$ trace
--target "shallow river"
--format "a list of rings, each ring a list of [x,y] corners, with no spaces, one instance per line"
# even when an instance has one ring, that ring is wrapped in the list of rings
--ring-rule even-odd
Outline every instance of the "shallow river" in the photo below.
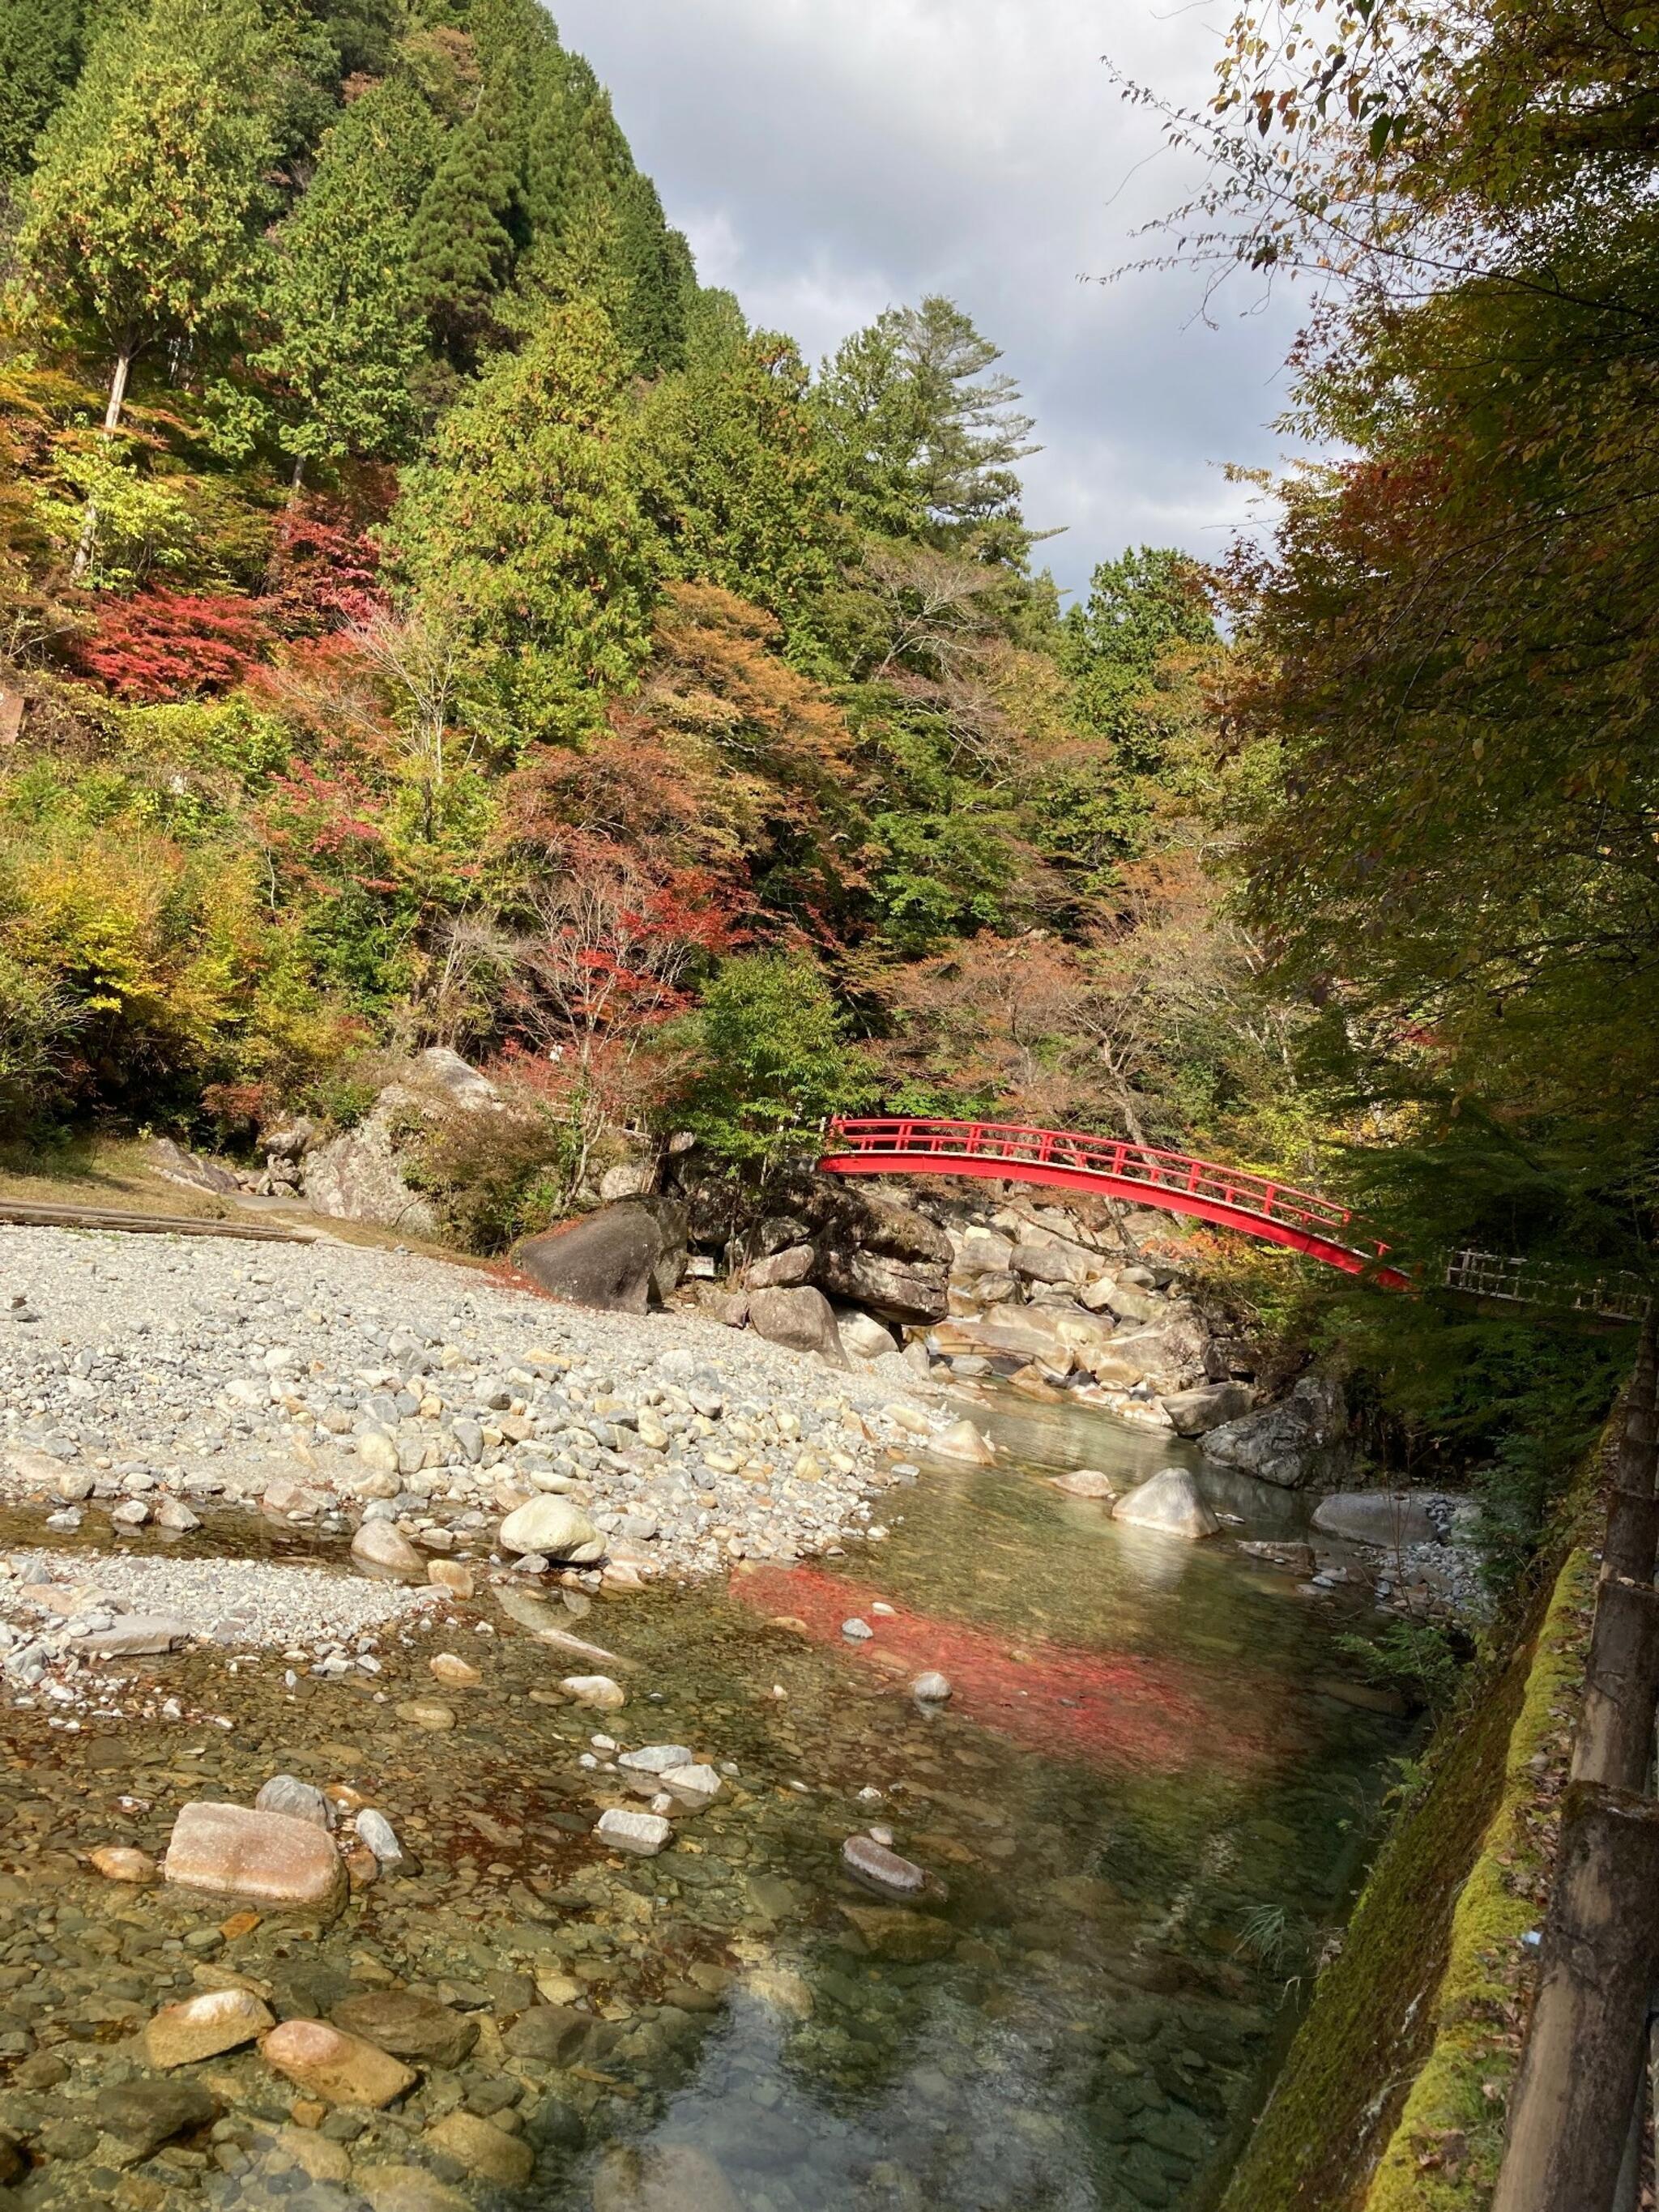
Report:
[[[1044,1469],[1084,1463],[1147,1474],[1182,1452],[1099,1415],[1009,1405],[987,1423],[1012,1449],[996,1472],[930,1469],[884,1499],[888,1540],[810,1568],[738,1570],[723,1591],[633,1597],[552,1617],[624,1657],[629,1705],[609,1717],[544,1700],[566,1667],[482,1596],[465,1627],[384,1650],[385,1675],[285,1685],[276,1654],[238,1667],[210,1652],[159,1663],[185,1716],[67,1735],[37,1712],[9,1716],[0,1868],[0,2056],[61,2045],[90,2082],[121,2078],[120,2040],[160,2002],[229,1969],[267,1989],[278,2012],[323,2013],[348,1993],[407,1980],[477,2015],[483,2033],[465,2063],[434,2069],[400,2112],[333,2118],[325,2132],[353,2161],[349,2180],[308,2180],[259,2150],[291,2099],[251,2051],[207,2069],[228,2117],[252,2131],[146,2164],[166,2203],[358,2208],[379,2163],[424,2163],[477,2204],[589,2212],[833,2212],[888,2207],[979,2212],[1097,2212],[1206,2205],[1269,2083],[1300,1983],[1343,1911],[1389,1760],[1410,1747],[1406,1724],[1371,1710],[1335,1639],[1354,1620],[1231,1549],[1127,1531],[1043,1480]],[[298,1930],[276,1916],[246,1928],[210,1899],[91,1881],[70,1854],[114,1840],[159,1851],[184,1796],[250,1796],[276,1768],[361,1789],[415,1849],[417,1871],[367,1889],[330,1930]],[[657,1860],[607,1859],[588,1835],[605,1776],[577,1760],[605,1727],[624,1746],[674,1741],[732,1770],[722,1796]],[[503,2114],[537,2160],[527,2186],[497,2190],[422,2140],[422,2130],[459,2106]],[[843,1880],[842,1842],[873,1822],[939,1881],[921,1914],[893,1910]],[[592,2010],[592,2033],[556,2066],[520,2061],[500,2039],[526,2007],[552,2000]],[[397,1717],[398,1701],[434,1694],[426,1656],[446,1642],[485,1668],[483,1690],[447,1694],[459,1725],[435,1735]],[[89,2204],[114,2177],[70,2145],[25,2201]],[[1216,1500],[1256,1535],[1291,1533],[1292,1504],[1231,1485]],[[944,1711],[919,1708],[907,1684],[934,1667],[956,1686]],[[858,1614],[876,1633],[854,1644],[840,1625]]]

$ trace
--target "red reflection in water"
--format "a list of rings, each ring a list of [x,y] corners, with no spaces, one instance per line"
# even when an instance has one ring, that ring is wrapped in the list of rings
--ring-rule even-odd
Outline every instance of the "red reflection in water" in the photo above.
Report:
[[[938,1668],[953,1683],[951,1711],[1018,1742],[1094,1763],[1176,1773],[1197,1765],[1237,1771],[1259,1768],[1285,1747],[1261,1721],[1277,1704],[1272,1682],[1230,1668],[1224,1677],[1187,1662],[1132,1653],[1078,1649],[1031,1638],[1014,1638],[895,1606],[891,1617],[871,1613],[882,1591],[811,1567],[754,1569],[731,1577],[732,1595],[761,1614],[798,1619],[817,1642],[887,1677],[893,1659],[904,1661],[890,1676],[900,1690],[917,1674]],[[876,1632],[869,1642],[854,1643],[842,1637],[841,1623],[857,1615]]]

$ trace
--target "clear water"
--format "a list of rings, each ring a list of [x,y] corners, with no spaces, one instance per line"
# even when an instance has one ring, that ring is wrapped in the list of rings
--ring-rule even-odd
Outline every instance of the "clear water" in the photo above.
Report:
[[[222,1916],[173,1894],[87,1884],[68,1854],[112,1839],[159,1848],[186,1786],[245,1801],[275,1767],[355,1784],[389,1814],[420,1858],[413,1877],[375,1885],[319,1941],[298,1940],[275,1917],[228,1942],[216,1963],[262,1977],[305,2010],[395,1975],[507,2022],[562,1978],[599,2017],[578,2062],[515,2085],[537,2173],[523,2192],[470,2189],[478,2202],[590,2212],[841,2212],[854,2208],[951,2208],[952,2212],[1098,2212],[1204,2205],[1267,2087],[1302,1977],[1344,1910],[1369,1818],[1408,1730],[1365,1706],[1334,1638],[1352,1620],[1234,1551],[1126,1530],[1043,1479],[1052,1468],[1089,1463],[1140,1476],[1184,1452],[1100,1415],[1010,1401],[988,1420],[1010,1452],[994,1472],[933,1468],[887,1497],[888,1540],[810,1568],[737,1571],[725,1589],[653,1595],[553,1616],[628,1660],[629,1707],[605,1717],[547,1699],[568,1666],[484,1600],[477,1611],[500,1632],[457,1646],[487,1668],[486,1691],[453,1697],[459,1727],[432,1736],[397,1717],[398,1700],[434,1694],[424,1642],[389,1650],[383,1685],[306,1678],[289,1693],[274,1656],[232,1676],[214,1653],[165,1662],[188,1712],[232,1717],[232,1729],[154,1722],[71,1743],[34,1715],[17,1716],[0,1874],[34,1871],[94,1921],[124,1911],[175,1938]],[[657,1860],[607,1859],[588,1835],[607,1778],[576,1763],[603,1727],[625,1745],[676,1740],[737,1769],[721,1797]],[[841,1844],[873,1820],[939,1883],[918,1914],[890,1906],[844,1880]],[[1215,1498],[1254,1534],[1293,1532],[1295,1502],[1231,1483]],[[515,2071],[487,2035],[467,2074],[421,2091],[434,2112],[483,2073]],[[943,1711],[917,1705],[908,1681],[939,1666],[957,1686]],[[268,2108],[272,2083],[251,2052],[225,2065]],[[839,1625],[858,1613],[877,1633],[854,1645]],[[391,2157],[371,2129],[357,2154]]]

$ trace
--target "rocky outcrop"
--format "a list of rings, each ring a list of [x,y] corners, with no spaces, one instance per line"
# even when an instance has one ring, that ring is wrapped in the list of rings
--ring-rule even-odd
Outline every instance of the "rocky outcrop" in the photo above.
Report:
[[[1248,1386],[1241,1382],[1229,1382],[1206,1385],[1164,1396],[1160,1401],[1177,1435],[1190,1438],[1199,1437],[1225,1424],[1241,1419],[1253,1409],[1253,1394]]]
[[[948,1285],[952,1254],[948,1235],[927,1217],[892,1200],[845,1189],[827,1194],[813,1210],[818,1214],[813,1242],[817,1257],[811,1280],[827,1294],[860,1306],[888,1322],[917,1326],[941,1320],[948,1310]]]
[[[434,1206],[406,1180],[403,1158],[413,1128],[448,1115],[502,1110],[499,1094],[489,1079],[447,1048],[434,1048],[416,1055],[380,1090],[369,1113],[356,1126],[307,1152],[301,1184],[311,1210],[330,1218],[361,1222],[422,1237],[435,1236],[439,1224]]]
[[[1340,1379],[1328,1374],[1304,1375],[1284,1402],[1261,1409],[1215,1429],[1204,1437],[1200,1449],[1207,1458],[1283,1488],[1328,1487],[1340,1480],[1351,1460],[1346,1399]]]
[[[518,1266],[550,1294],[599,1310],[644,1313],[653,1293],[660,1303],[674,1290],[684,1267],[685,1206],[668,1200],[638,1198],[611,1206],[562,1228],[524,1241],[514,1253]]]

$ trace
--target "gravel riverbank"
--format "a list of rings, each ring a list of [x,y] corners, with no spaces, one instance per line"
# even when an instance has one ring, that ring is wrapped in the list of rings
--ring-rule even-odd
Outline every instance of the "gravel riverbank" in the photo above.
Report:
[[[107,1513],[117,1526],[188,1529],[203,1510],[250,1506],[284,1522],[342,1527],[363,1516],[393,1521],[425,1551],[489,1550],[501,1517],[538,1495],[562,1495],[591,1518],[614,1577],[709,1571],[738,1558],[787,1559],[824,1549],[870,1523],[870,1495],[890,1480],[892,1450],[945,1422],[884,1378],[841,1370],[691,1315],[612,1316],[556,1305],[471,1270],[409,1255],[329,1243],[270,1246],[53,1230],[0,1231],[0,1461],[7,1498],[48,1502],[60,1515]]]

